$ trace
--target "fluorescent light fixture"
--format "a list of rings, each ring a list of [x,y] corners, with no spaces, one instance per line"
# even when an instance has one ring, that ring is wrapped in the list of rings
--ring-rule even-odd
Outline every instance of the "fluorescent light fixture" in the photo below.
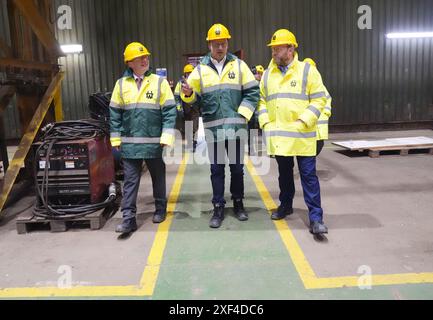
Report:
[[[61,47],[62,51],[66,54],[81,53],[83,50],[82,45],[78,44],[70,44],[68,45],[61,45]]]
[[[433,36],[433,32],[409,32],[405,33],[390,33],[386,34],[386,37],[389,39],[401,39],[420,38],[432,38]]]

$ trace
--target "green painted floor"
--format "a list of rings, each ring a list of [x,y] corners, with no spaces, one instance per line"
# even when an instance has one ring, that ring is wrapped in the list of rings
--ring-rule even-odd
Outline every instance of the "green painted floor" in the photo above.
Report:
[[[429,284],[386,286],[378,286],[371,289],[347,288],[306,290],[275,227],[268,214],[252,179],[247,170],[245,176],[245,205],[250,217],[248,222],[240,222],[234,217],[230,197],[229,188],[230,172],[226,166],[226,217],[221,228],[215,230],[208,227],[212,207],[211,200],[210,170],[208,165],[188,164],[185,175],[157,282],[152,299],[306,299],[433,299],[433,285]]]

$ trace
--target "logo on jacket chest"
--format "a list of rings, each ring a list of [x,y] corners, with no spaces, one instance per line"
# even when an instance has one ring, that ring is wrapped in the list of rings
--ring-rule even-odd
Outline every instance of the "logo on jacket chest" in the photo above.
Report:
[[[228,75],[229,79],[233,80],[234,78],[235,80],[236,76],[235,72],[232,71],[228,73]]]
[[[146,92],[146,98],[148,99],[152,99],[154,95],[153,92],[154,91],[150,91],[150,90]]]
[[[298,81],[294,80],[290,82],[291,87],[296,87],[297,83],[297,82]]]

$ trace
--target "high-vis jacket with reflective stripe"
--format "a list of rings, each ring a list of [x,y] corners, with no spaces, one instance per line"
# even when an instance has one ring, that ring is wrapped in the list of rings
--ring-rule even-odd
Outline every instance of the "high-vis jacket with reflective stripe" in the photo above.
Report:
[[[312,68],[309,64],[299,61],[296,53],[293,61],[284,75],[272,60],[268,68],[263,75],[260,85],[260,99],[258,111],[260,127],[264,129],[268,154],[280,156],[316,156],[316,138],[317,123],[326,103],[326,95],[321,76],[316,68]],[[296,122],[300,119],[304,122]]]
[[[192,104],[188,104],[181,99],[181,91],[182,82],[180,81],[179,80],[174,90],[174,94],[176,105],[177,110],[180,111],[185,108],[197,107],[197,108],[199,107],[197,102]]]
[[[227,56],[227,60],[220,77],[217,71],[213,67],[209,54],[203,58],[188,78],[188,84],[193,89],[193,93],[190,97],[186,97],[182,92],[181,96],[182,100],[190,104],[197,102],[200,104],[203,118],[204,128],[210,130],[213,134],[214,141],[218,141],[236,138],[229,133],[235,133],[240,129],[247,129],[247,123],[253,115],[259,100],[259,88],[258,83],[247,64],[230,53]]]
[[[136,159],[143,159],[158,158],[162,156],[162,148],[161,144],[173,145],[174,141],[174,132],[176,117],[176,107],[173,94],[167,80],[148,71],[145,75],[139,91],[131,70],[129,68],[122,78],[118,80],[113,91],[110,106],[110,127],[112,146],[118,145],[121,141],[121,150],[123,158]]]
[[[317,125],[317,140],[326,140],[328,139],[328,135],[329,129],[328,130],[329,119],[331,116],[332,112],[332,108],[331,106],[332,102],[332,98],[326,88],[325,87],[326,97],[327,99],[325,107],[322,112],[318,120]]]

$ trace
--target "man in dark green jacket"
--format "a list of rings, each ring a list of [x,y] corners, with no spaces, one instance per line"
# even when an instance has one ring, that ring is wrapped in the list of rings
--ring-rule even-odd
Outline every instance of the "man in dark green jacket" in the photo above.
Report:
[[[213,215],[210,222],[210,227],[219,228],[224,218],[225,159],[226,151],[230,162],[231,180],[231,191],[235,214],[240,221],[245,221],[249,218],[243,206],[244,190],[243,172],[244,146],[247,136],[247,124],[255,111],[259,98],[259,90],[258,83],[246,63],[228,52],[228,41],[231,37],[227,28],[220,24],[215,24],[209,29],[207,39],[210,53],[204,57],[188,78],[187,83],[183,84],[181,97],[184,102],[191,104],[196,102],[200,103],[211,165],[211,177],[213,192],[212,202],[214,206]]]
[[[122,209],[123,223],[116,227],[116,232],[123,233],[133,232],[137,229],[136,218],[136,204],[141,175],[143,161],[144,159],[151,175],[156,209],[153,218],[153,223],[159,223],[165,220],[167,212],[166,183],[166,170],[162,155],[163,147],[174,145],[174,131],[176,116],[176,108],[173,94],[167,80],[149,72],[149,52],[141,43],[135,42],[127,46],[124,53],[124,60],[128,67],[123,77],[118,80],[114,88],[110,104],[110,120],[111,142],[113,147],[120,147],[123,160],[124,174],[124,179]]]

